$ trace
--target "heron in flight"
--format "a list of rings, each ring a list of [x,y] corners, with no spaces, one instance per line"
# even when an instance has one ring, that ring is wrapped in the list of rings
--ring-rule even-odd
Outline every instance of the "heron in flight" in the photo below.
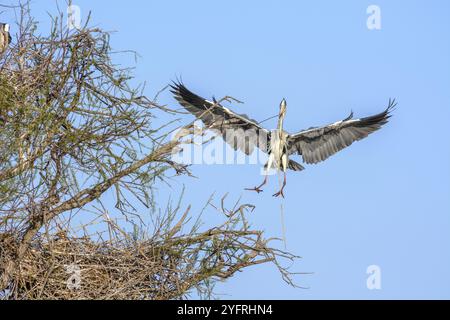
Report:
[[[0,24],[0,55],[4,55],[3,54],[6,50],[11,42],[12,39],[10,34],[9,31],[9,24],[1,23]]]
[[[251,119],[246,115],[238,114],[225,107],[214,99],[209,101],[195,94],[189,90],[180,82],[174,82],[171,86],[171,91],[176,99],[185,109],[203,122],[208,128],[220,133],[232,148],[243,151],[246,155],[250,155],[256,147],[268,154],[268,160],[265,165],[266,173],[264,181],[257,187],[245,189],[260,193],[268,178],[267,169],[274,169],[283,172],[284,176],[283,184],[278,192],[272,196],[284,196],[283,192],[286,185],[286,173],[288,169],[295,171],[305,170],[303,166],[289,158],[293,155],[301,155],[304,163],[315,164],[325,160],[339,151],[349,146],[354,142],[362,139],[381,128],[390,118],[392,109],[396,106],[395,100],[390,100],[387,108],[382,112],[372,116],[357,119],[353,119],[353,112],[345,119],[323,127],[313,127],[294,134],[290,134],[283,130],[283,122],[286,116],[287,104],[285,98],[281,101],[279,111],[277,128],[272,131],[265,129],[256,121]],[[232,135],[232,139],[227,139],[227,130],[238,130],[236,129],[251,130],[259,137],[255,139],[248,139],[247,135]]]

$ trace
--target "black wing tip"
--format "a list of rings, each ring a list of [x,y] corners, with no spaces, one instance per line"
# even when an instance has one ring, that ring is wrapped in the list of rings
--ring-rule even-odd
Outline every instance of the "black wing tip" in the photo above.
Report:
[[[177,78],[176,80],[172,80],[172,81],[169,85],[172,90],[170,90],[171,92],[175,94],[179,92],[183,89],[187,89],[186,88],[181,80]]]
[[[170,89],[169,91],[173,94],[175,99],[181,104],[185,107],[183,104],[187,104],[199,108],[204,108],[205,104],[211,104],[202,97],[194,93],[187,88],[184,84],[182,80],[177,78],[177,79],[172,81],[169,85]]]
[[[388,107],[386,109],[386,113],[389,114],[393,111],[394,111],[398,104],[395,98],[390,98],[389,101]]]
[[[176,97],[182,97],[184,100],[187,96],[191,96],[194,95],[184,84],[182,80],[182,79],[177,78],[176,80],[173,80],[171,84],[169,84],[170,89],[169,91]]]
[[[387,108],[384,111],[379,114],[374,116],[378,118],[385,123],[386,123],[388,119],[392,117],[392,113],[395,109],[397,105],[396,99],[394,98],[390,98],[388,104]]]
[[[182,76],[180,75],[181,76],[176,76],[176,79],[171,81],[171,83],[169,83],[169,85],[172,90],[169,91],[174,94],[178,94],[184,90],[189,91],[184,84]]]
[[[398,103],[397,102],[395,98],[390,98],[389,101],[388,106],[383,113],[384,114],[384,118],[386,122],[392,117],[392,113],[396,108]]]
[[[383,111],[375,115],[366,117],[360,119],[360,124],[363,125],[383,125],[387,123],[392,116],[392,113],[397,105],[397,103],[395,99],[390,98],[389,101],[387,108]]]

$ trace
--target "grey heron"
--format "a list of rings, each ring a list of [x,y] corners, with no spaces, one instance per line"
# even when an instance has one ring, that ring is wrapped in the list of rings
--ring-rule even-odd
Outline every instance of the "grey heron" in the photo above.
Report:
[[[214,99],[210,101],[195,94],[189,90],[180,82],[174,82],[171,86],[171,91],[176,99],[185,109],[203,122],[207,127],[220,133],[232,148],[243,151],[246,155],[250,155],[256,147],[268,154],[268,159],[264,169],[275,169],[284,173],[283,184],[278,192],[272,195],[276,197],[280,196],[284,197],[283,191],[286,185],[286,173],[288,169],[295,171],[305,170],[302,165],[290,159],[290,155],[301,155],[305,164],[315,164],[325,160],[339,151],[349,146],[354,142],[362,139],[381,128],[391,116],[391,111],[396,105],[395,99],[391,100],[385,110],[375,115],[357,119],[353,119],[353,111],[346,119],[321,127],[312,127],[294,134],[287,133],[283,128],[283,122],[286,115],[287,104],[285,99],[281,100],[278,117],[278,124],[276,130],[270,131],[264,128],[256,121],[251,119],[247,115],[238,114],[225,107]],[[256,135],[265,137],[267,139],[249,139],[244,135],[234,135],[232,139],[226,139],[226,131],[232,129],[252,130]],[[268,182],[267,170],[264,181],[257,187],[245,189],[254,191],[258,193],[262,192],[262,187]]]
[[[12,39],[10,34],[9,31],[9,24],[1,23],[0,24],[0,55],[2,55],[4,53],[11,42]]]

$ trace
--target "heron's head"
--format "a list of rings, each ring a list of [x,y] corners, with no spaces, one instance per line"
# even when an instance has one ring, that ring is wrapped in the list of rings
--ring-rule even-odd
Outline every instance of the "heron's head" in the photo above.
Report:
[[[286,99],[285,101],[284,97],[280,104],[280,109],[279,116],[280,118],[284,118],[286,114],[287,106]]]
[[[2,27],[3,31],[8,32],[9,32],[10,28],[9,24],[2,24]]]

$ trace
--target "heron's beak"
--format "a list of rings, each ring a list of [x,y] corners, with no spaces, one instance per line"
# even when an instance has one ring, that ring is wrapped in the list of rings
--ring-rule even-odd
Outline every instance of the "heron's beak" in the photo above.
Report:
[[[283,99],[280,104],[280,114],[278,114],[282,117],[284,117],[286,113],[287,105],[286,101],[287,100]]]

